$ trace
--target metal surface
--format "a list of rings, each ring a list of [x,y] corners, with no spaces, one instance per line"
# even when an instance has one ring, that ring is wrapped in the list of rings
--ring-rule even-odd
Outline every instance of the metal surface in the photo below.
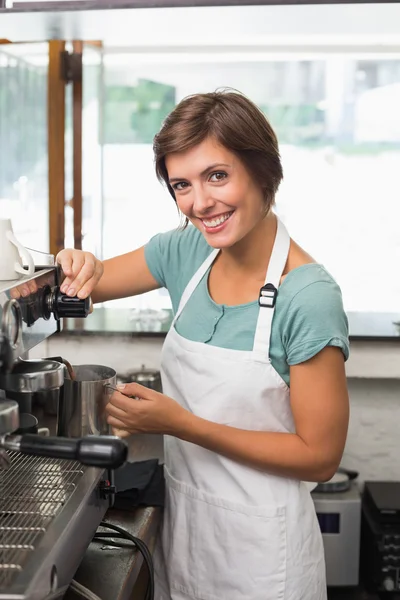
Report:
[[[90,545],[76,574],[74,579],[98,595],[101,600],[138,600],[143,597],[136,587],[132,590],[139,576],[143,563],[142,555],[128,547],[116,550],[111,539],[100,543],[94,543]],[[139,538],[145,542],[151,552],[153,552],[159,527],[162,517],[162,509],[157,507],[136,507],[129,510],[112,509],[107,513],[106,522],[123,528],[132,535]],[[68,592],[63,600],[77,600],[75,594]]]
[[[116,371],[108,367],[99,365],[81,365],[72,367],[75,379],[71,380],[66,373],[61,395],[58,422],[58,435],[73,437],[79,437],[87,435],[109,435],[111,430],[108,424],[105,409],[110,394],[107,389],[106,385],[116,386]]]
[[[129,372],[123,380],[127,383],[132,382],[137,383],[155,391],[162,392],[162,387],[161,376],[160,371],[153,369],[148,369],[142,364],[142,368],[138,370],[134,370]]]
[[[10,374],[0,374],[0,388],[4,389],[10,392],[31,394],[43,391],[58,389],[63,385],[64,377],[64,366],[53,360],[28,360],[17,362]]]
[[[19,425],[19,413],[18,402],[11,400],[0,401],[0,435],[10,433],[18,429]]]
[[[10,437],[9,451],[0,450],[0,600],[39,600],[62,597],[67,589],[98,526],[109,506],[110,500],[99,488],[105,476],[103,468],[83,467],[79,462],[32,456],[24,453],[31,450],[28,444],[47,448],[42,454],[53,454],[53,444],[64,444],[60,438],[53,438],[51,452],[47,452],[50,439],[26,435],[18,438]],[[57,396],[57,391],[64,382],[64,366],[56,360],[23,361],[20,357],[59,330],[59,323],[52,312],[54,301],[52,291],[58,286],[58,269],[39,267],[34,276],[0,283],[0,331],[1,335],[0,404],[0,446],[6,434],[18,428],[18,416],[9,400],[16,399],[20,413],[37,413],[22,415],[39,421],[39,431],[47,424],[55,434],[57,414],[46,415],[43,405],[49,394]],[[77,440],[67,440],[63,447],[63,456],[69,456],[64,451],[64,447]],[[59,317],[62,302],[56,302]],[[13,452],[17,446],[22,452]]]
[[[4,304],[3,309],[1,328],[3,334],[8,340],[12,349],[17,349],[19,344],[21,343],[22,329],[22,313],[21,308],[16,299],[10,299]]]
[[[32,456],[0,449],[0,548],[0,600],[40,600],[62,596],[68,587],[95,532],[109,505],[109,498],[101,496],[99,486],[104,477],[103,469],[81,466],[78,462]],[[63,385],[65,367],[55,360],[33,361],[22,361],[20,357],[59,330],[59,324],[47,305],[49,292],[58,284],[58,270],[54,268],[41,268],[31,277],[24,277],[15,281],[0,282],[0,329],[3,341],[9,337],[7,361],[2,360],[0,376],[0,438],[18,427],[18,418],[9,399],[16,399],[20,412],[40,411],[40,432],[46,420],[41,404],[34,405],[32,398],[41,399],[38,390],[44,390],[45,395]],[[55,434],[56,415],[50,415],[49,419]],[[24,402],[29,397],[32,402]]]
[[[78,480],[82,477],[83,471],[79,464],[51,460],[37,459],[30,457],[25,457],[11,452],[11,467],[8,471],[0,473],[0,590],[9,584],[17,573],[21,571],[29,556],[38,546],[51,521],[57,514],[76,487]]]
[[[330,480],[325,482],[319,483],[315,491],[319,493],[337,493],[346,491],[350,488],[351,482],[349,477],[346,473],[336,472]]]
[[[1,328],[7,328],[6,338],[10,333],[22,325],[22,330],[17,334],[13,335],[14,340],[9,341],[14,343],[12,349],[12,359],[15,361],[26,352],[33,348],[59,330],[59,326],[53,315],[48,319],[42,318],[39,308],[38,298],[45,288],[57,285],[57,270],[53,267],[40,269],[33,276],[11,281],[0,281],[0,320]],[[21,295],[24,286],[29,286],[31,293],[25,297]],[[18,323],[19,312],[22,316],[22,323]],[[10,300],[13,300],[10,308]],[[16,304],[19,308],[15,309]]]
[[[334,493],[330,492],[324,493],[311,492],[320,525],[323,539],[326,567],[327,585],[337,587],[358,585],[359,577],[360,542],[361,520],[361,495],[356,483],[351,482],[348,491]]]
[[[41,600],[57,589],[66,589],[97,526],[107,508],[107,502],[100,499],[96,488],[103,471],[90,468],[86,469],[77,463],[63,460],[30,457],[10,452],[11,466],[7,471],[0,471],[0,600]]]

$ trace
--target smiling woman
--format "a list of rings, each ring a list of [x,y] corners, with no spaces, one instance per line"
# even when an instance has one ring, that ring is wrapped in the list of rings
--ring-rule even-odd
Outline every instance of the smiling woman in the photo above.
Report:
[[[175,192],[183,192],[188,182],[171,171],[171,161],[181,165],[180,160],[188,149],[194,154],[186,156],[189,163],[196,157],[207,156],[209,163],[200,167],[199,176],[205,178],[220,165],[235,169],[246,168],[254,182],[261,189],[266,211],[270,208],[283,176],[276,135],[262,112],[253,104],[240,94],[231,92],[225,93],[210,94],[200,94],[184,99],[165,121],[161,131],[155,136],[154,147],[157,176],[164,181],[173,197],[177,200]],[[223,171],[212,172],[215,184],[229,175]],[[206,143],[208,148],[201,149],[201,143]],[[169,170],[166,163],[167,155],[170,166]],[[215,147],[210,155],[211,146]]]
[[[205,140],[186,152],[169,154],[166,159],[166,167],[170,175],[169,180],[179,209],[205,236],[211,247],[220,248],[233,246],[246,236],[260,220],[261,214],[268,212],[270,203],[250,171],[249,173],[238,156],[231,152],[212,137],[207,137]],[[185,179],[173,176],[178,172],[185,174]]]
[[[113,395],[107,407],[109,423],[120,436],[140,432],[165,434],[166,503],[162,533],[156,552],[157,600],[213,598],[248,599],[326,600],[325,568],[322,539],[309,489],[334,474],[342,457],[348,426],[348,400],[344,364],[349,352],[347,323],[339,287],[329,273],[289,237],[287,229],[271,209],[282,175],[277,139],[265,117],[250,100],[235,91],[192,95],[181,102],[166,120],[154,142],[156,169],[190,226],[154,236],[144,247],[101,263],[91,254],[66,249],[57,257],[68,276],[64,286],[83,296],[93,292],[93,301],[138,294],[164,286],[170,294],[175,315],[162,352],[162,395],[132,383]]]

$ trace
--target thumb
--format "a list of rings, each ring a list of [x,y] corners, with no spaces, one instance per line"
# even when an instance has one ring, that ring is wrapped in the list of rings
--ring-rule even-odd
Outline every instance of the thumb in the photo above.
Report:
[[[128,383],[126,384],[121,384],[117,385],[117,388],[120,393],[126,396],[133,398],[144,398],[148,397],[148,388],[136,383]]]

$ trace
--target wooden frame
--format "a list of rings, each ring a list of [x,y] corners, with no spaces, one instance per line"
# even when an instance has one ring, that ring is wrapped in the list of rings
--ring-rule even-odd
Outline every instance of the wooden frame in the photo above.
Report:
[[[48,173],[49,195],[49,241],[50,253],[56,256],[59,251],[64,248],[65,216],[65,81],[62,76],[62,54],[65,50],[65,41],[54,40],[49,42],[48,91]]]
[[[83,92],[82,69],[76,78],[75,76],[72,81],[73,91],[73,197],[72,202],[74,214],[74,247],[77,249],[82,249],[82,206],[83,202],[82,191],[82,126],[83,100]],[[82,67],[83,41],[73,41],[73,53],[77,55]]]
[[[65,117],[65,93],[67,84],[72,86],[73,158],[72,162],[73,176],[73,196],[69,203],[73,210],[74,248],[82,249],[82,121],[83,99],[82,74],[82,59],[83,41],[73,41],[73,55],[65,51],[66,45],[65,41],[49,41],[48,97],[48,155],[49,177],[49,223],[50,253],[56,255],[65,245]]]

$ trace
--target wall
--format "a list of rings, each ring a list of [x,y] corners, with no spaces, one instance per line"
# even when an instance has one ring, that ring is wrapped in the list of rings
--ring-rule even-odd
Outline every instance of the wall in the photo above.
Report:
[[[400,438],[399,434],[400,414],[400,348],[392,343],[367,343],[354,342],[352,346],[352,355],[347,365],[348,381],[351,405],[351,415],[348,438],[342,465],[359,471],[361,480],[373,479],[377,480],[400,479]],[[120,374],[144,366],[159,369],[162,338],[133,338],[113,336],[69,337],[60,337],[54,336],[31,353],[31,357],[62,355],[74,364],[96,363],[113,367]],[[145,438],[140,438],[140,454],[135,455],[136,460],[153,456],[161,456],[161,440],[151,435],[151,448]]]

